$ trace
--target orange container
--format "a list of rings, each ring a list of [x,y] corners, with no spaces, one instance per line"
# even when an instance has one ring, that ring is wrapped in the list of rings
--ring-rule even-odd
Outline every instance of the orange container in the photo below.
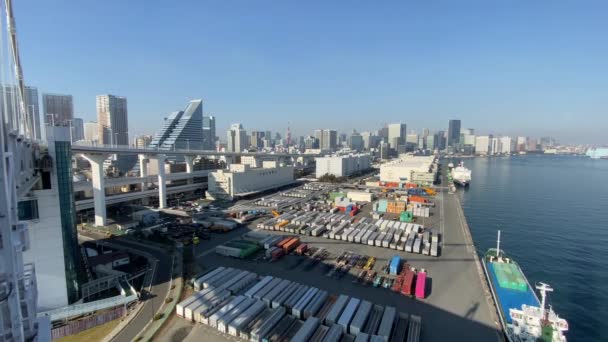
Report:
[[[294,238],[291,237],[287,237],[285,238],[278,243],[277,244],[276,246],[279,248],[281,248],[288,242]]]
[[[424,203],[428,203],[428,200],[426,198],[419,196],[410,196],[409,199],[412,202]]]
[[[299,239],[297,238],[293,238],[285,244],[283,245],[283,249],[286,254],[287,254],[294,250],[300,243]]]

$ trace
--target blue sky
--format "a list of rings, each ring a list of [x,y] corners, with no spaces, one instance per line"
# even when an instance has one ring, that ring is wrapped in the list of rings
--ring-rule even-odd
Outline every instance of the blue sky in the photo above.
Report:
[[[608,26],[606,1],[347,1],[57,1],[16,2],[15,12],[26,81],[43,92],[65,93],[74,95],[76,113],[86,120],[95,120],[95,95],[109,93],[128,97],[130,135],[155,131],[169,112],[183,108],[189,99],[204,98],[204,112],[216,115],[220,137],[231,122],[242,122],[246,129],[267,129],[284,132],[289,121],[295,134],[302,135],[317,127],[336,128],[343,131],[376,129],[387,122],[406,122],[409,128],[444,129],[449,118],[461,118],[464,127],[473,127],[478,133],[552,135],[565,142],[608,143]]]

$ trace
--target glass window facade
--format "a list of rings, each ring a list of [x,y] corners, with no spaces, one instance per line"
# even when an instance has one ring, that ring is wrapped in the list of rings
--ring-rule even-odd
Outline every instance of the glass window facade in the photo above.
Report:
[[[18,219],[21,221],[35,220],[39,219],[38,202],[34,199],[32,200],[27,200],[18,202]]]
[[[84,270],[83,265],[80,261],[80,252],[78,244],[76,227],[75,222],[75,209],[73,191],[71,155],[72,155],[70,142],[64,141],[55,141],[55,158],[58,186],[59,202],[61,214],[62,229],[67,290],[69,304],[73,303],[80,299],[79,292],[80,288],[79,284],[84,280]]]

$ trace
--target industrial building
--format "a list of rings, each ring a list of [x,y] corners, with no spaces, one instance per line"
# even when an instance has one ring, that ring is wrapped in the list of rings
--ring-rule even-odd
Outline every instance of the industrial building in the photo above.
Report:
[[[437,176],[437,166],[438,162],[436,156],[404,156],[400,158],[385,164],[382,164],[380,168],[380,181],[384,182],[403,183],[408,182],[426,185],[431,185],[435,180]]]
[[[244,196],[272,189],[290,184],[294,182],[294,166],[281,166],[275,161],[262,161],[262,168],[253,168],[249,165],[245,164],[231,164],[229,170],[220,170],[210,173],[208,179],[208,187],[207,196],[211,198],[222,198],[231,200],[240,196]]]
[[[337,177],[349,176],[355,173],[369,169],[371,166],[371,156],[368,154],[349,154],[351,155],[332,156],[328,156],[315,158],[316,164],[316,177],[320,177],[327,174],[336,176]]]

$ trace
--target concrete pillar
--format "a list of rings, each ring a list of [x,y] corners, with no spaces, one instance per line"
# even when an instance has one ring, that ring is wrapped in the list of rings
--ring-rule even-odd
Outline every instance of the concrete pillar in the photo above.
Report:
[[[144,178],[148,176],[148,160],[145,155],[141,154],[137,157],[139,157],[140,175],[140,177]],[[143,191],[147,190],[147,182],[145,179],[141,184],[141,191]]]
[[[105,194],[105,175],[103,171],[103,163],[107,157],[107,155],[101,154],[84,154],[83,157],[90,163],[92,172],[92,181],[94,202],[95,220],[95,226],[105,226],[107,223]]]
[[[186,173],[191,174],[193,171],[193,165],[195,157],[196,156],[185,156],[186,168]],[[187,180],[187,184],[193,184],[193,178],[188,178]]]
[[[166,188],[165,165],[166,156],[162,154],[157,155],[158,165],[158,180],[159,202],[159,208],[166,208],[167,206]]]

